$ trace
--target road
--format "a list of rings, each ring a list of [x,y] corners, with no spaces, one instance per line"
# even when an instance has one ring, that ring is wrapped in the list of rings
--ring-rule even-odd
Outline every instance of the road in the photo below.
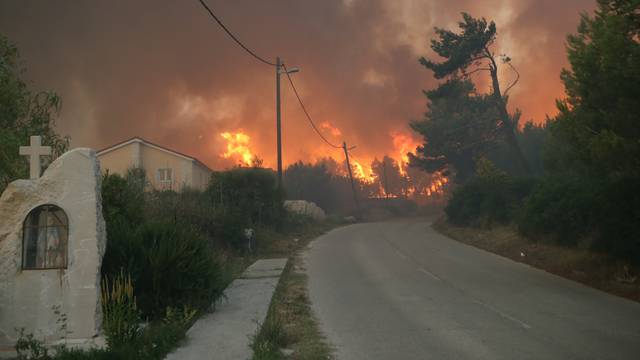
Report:
[[[640,304],[607,294],[490,253],[460,243],[441,235],[431,228],[428,221],[403,220],[390,222],[357,224],[336,229],[313,241],[306,257],[306,263],[312,307],[329,341],[335,348],[338,359],[348,360],[367,359],[604,359],[640,359]]]

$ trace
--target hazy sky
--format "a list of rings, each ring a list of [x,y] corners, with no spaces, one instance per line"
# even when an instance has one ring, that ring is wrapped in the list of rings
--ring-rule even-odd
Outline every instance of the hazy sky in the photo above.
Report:
[[[26,77],[32,89],[57,91],[63,98],[63,109],[58,120],[58,131],[71,136],[73,145],[100,148],[136,135],[193,155],[213,167],[229,166],[230,160],[221,159],[226,144],[220,133],[241,130],[251,136],[251,148],[269,165],[275,164],[275,70],[254,60],[235,45],[208,16],[196,0],[168,1],[32,1],[4,0],[0,2],[0,31],[18,45],[27,69]],[[521,108],[524,118],[543,122],[546,114],[555,114],[555,100],[564,94],[558,73],[566,66],[565,37],[576,29],[580,13],[595,7],[591,0],[208,0],[211,7],[243,42],[267,59],[280,55],[288,65],[302,68],[293,76],[311,114],[319,123],[328,121],[343,133],[327,137],[358,146],[354,153],[365,160],[395,151],[391,134],[409,134],[408,121],[420,118],[426,107],[421,90],[437,85],[430,72],[418,63],[418,57],[431,55],[428,45],[434,26],[453,28],[462,10],[497,22],[499,42],[495,52],[508,54],[523,77],[512,93],[510,108]],[[299,159],[308,160],[332,153],[313,133],[287,84],[283,82],[283,131],[285,164]],[[511,74],[504,72],[502,82],[507,83]]]

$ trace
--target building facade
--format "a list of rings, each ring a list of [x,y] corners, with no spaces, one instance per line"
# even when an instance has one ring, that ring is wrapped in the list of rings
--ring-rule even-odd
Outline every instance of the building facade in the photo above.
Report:
[[[179,191],[186,187],[202,190],[206,188],[211,176],[212,170],[195,158],[150,142],[139,137],[135,137],[98,151],[97,155],[103,172],[116,173],[123,175],[131,168],[138,167],[145,170],[149,183],[154,189]]]

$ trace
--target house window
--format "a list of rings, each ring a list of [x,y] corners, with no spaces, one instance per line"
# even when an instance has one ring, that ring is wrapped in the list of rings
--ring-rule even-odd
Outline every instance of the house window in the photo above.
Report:
[[[172,169],[170,168],[165,168],[161,169],[158,169],[158,179],[160,183],[171,183],[172,181]]]
[[[68,219],[64,211],[60,208],[54,205],[42,205],[30,211],[25,220],[23,226],[23,254],[22,269],[58,269],[67,267],[68,225]]]

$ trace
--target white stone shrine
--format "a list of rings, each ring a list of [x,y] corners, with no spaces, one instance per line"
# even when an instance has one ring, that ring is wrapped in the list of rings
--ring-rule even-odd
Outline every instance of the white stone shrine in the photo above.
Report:
[[[40,156],[50,153],[50,149],[40,146],[39,137],[32,137],[32,146],[20,148],[21,155],[30,155],[31,169],[31,180],[16,180],[9,185],[0,197],[0,350],[13,348],[21,329],[48,344],[64,343],[84,347],[104,343],[99,336],[102,317],[100,294],[100,269],[106,245],[106,235],[101,202],[101,174],[95,151],[85,148],[74,149],[54,160],[40,178]]]

